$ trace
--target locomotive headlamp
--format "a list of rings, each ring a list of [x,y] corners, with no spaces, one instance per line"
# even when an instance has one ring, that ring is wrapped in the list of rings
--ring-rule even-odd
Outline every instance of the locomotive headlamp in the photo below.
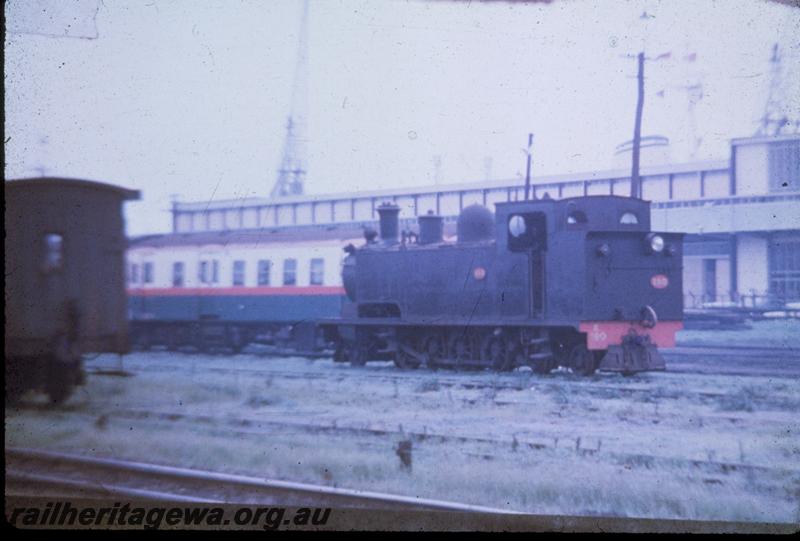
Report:
[[[664,239],[660,235],[654,234],[649,234],[646,238],[646,243],[649,250],[654,253],[659,253],[663,251],[665,246]]]

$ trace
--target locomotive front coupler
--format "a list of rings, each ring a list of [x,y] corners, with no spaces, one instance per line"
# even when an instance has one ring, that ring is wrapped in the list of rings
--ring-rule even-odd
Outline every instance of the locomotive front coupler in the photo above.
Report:
[[[630,375],[638,372],[649,371],[662,371],[666,369],[665,360],[651,341],[649,335],[639,334],[632,327],[626,336],[624,336],[620,345],[613,345],[609,346],[606,354],[601,361],[598,367],[599,370],[620,372],[624,375]]]

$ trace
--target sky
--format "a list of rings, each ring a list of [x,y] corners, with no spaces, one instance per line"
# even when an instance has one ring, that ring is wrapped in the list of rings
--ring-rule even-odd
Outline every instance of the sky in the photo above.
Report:
[[[632,137],[636,99],[636,52],[646,53],[643,134],[668,136],[672,162],[729,158],[729,139],[753,135],[764,110],[771,78],[769,61],[773,44],[778,43],[782,57],[782,106],[790,117],[800,119],[800,7],[766,0],[618,0],[554,0],[547,2],[309,0],[305,111],[308,169],[305,190],[308,195],[501,179],[524,179],[528,133],[534,133],[533,176],[612,168],[614,147]],[[127,232],[134,235],[170,230],[169,201],[204,201],[269,195],[276,179],[293,92],[302,0],[8,0],[5,5],[5,179],[48,175],[91,179],[142,190],[141,201],[126,204]]]

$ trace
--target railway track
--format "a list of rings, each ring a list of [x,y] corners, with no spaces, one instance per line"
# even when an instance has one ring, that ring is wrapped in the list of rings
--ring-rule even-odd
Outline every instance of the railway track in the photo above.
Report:
[[[223,503],[397,510],[417,510],[504,514],[515,514],[510,510],[445,501],[277,480],[106,458],[98,458],[57,452],[17,448],[6,448],[6,497],[35,489],[66,491],[77,497],[125,497],[143,500],[203,503]]]
[[[432,385],[436,388],[520,391],[530,389],[551,392],[555,387],[568,391],[576,387],[590,396],[602,396],[611,393],[629,397],[652,394],[653,390],[645,376],[626,378],[609,375],[601,375],[588,378],[565,373],[555,373],[548,376],[542,376],[531,373],[498,373],[413,370],[402,370],[388,364],[363,367],[352,367],[330,363],[310,369],[300,366],[277,366],[266,363],[257,367],[240,366],[233,363],[227,366],[205,365],[187,367],[178,362],[169,361],[165,363],[150,363],[144,362],[128,363],[128,370],[143,372],[208,372],[213,374],[240,375],[309,381],[322,380],[365,380],[375,383],[395,385],[399,383],[416,383],[421,386]],[[726,390],[708,390],[692,391],[683,389],[684,394],[695,396],[700,400],[716,399],[726,395]],[[669,377],[674,374],[698,373],[691,363],[676,361],[676,366],[664,373],[660,373],[658,377]],[[110,371],[88,366],[89,373],[106,373]],[[748,375],[765,375],[751,369]],[[740,366],[740,371],[746,371],[748,366]],[[708,371],[699,373],[709,375],[716,372]],[[795,373],[791,369],[785,369],[791,375]]]
[[[741,345],[729,346],[716,344],[688,343],[669,348],[662,349],[662,351],[678,355],[693,354],[698,353],[715,356],[738,355],[751,355],[755,353],[782,354],[800,358],[800,347],[776,346],[757,346]],[[262,347],[254,347],[250,346],[244,350],[247,354],[270,357],[300,357],[316,359],[331,358],[334,353],[330,350],[325,350],[318,352],[300,352],[284,348]],[[183,348],[171,351],[164,347],[147,350],[136,350],[140,353],[161,352],[192,354],[212,354],[228,355],[233,354],[227,350],[221,349],[215,352],[204,353],[192,347]]]
[[[671,348],[661,349],[662,353],[675,356],[690,356],[699,355],[715,357],[748,357],[771,356],[778,356],[787,358],[800,359],[800,348],[760,346],[729,346],[707,345],[684,345]]]
[[[391,385],[404,384],[417,384],[422,392],[452,389],[481,390],[493,392],[507,390],[515,391],[532,390],[539,392],[573,392],[577,387],[583,395],[602,398],[612,394],[622,397],[634,398],[652,395],[654,391],[651,387],[639,385],[626,379],[617,382],[607,383],[565,374],[565,378],[556,380],[538,376],[520,377],[510,374],[494,377],[490,374],[482,373],[477,376],[457,373],[449,374],[437,373],[434,380],[426,371],[405,371],[391,367],[379,373],[370,373],[371,368],[361,368],[350,371],[294,371],[290,372],[265,368],[219,367],[206,367],[201,369],[214,374],[241,375],[276,378],[306,382],[310,381],[351,379]],[[713,400],[726,396],[726,391],[706,390],[697,391],[681,390],[682,395],[691,396],[700,401]],[[149,371],[148,367],[137,367],[136,370]],[[155,372],[167,371],[160,367]],[[434,385],[426,390],[425,385]]]
[[[661,350],[667,362],[667,372],[678,374],[750,376],[781,377],[800,377],[800,348],[760,347],[722,347],[721,346],[683,346]],[[259,352],[248,354],[258,358],[276,358],[299,357],[285,352],[278,354]],[[454,372],[442,369],[438,374],[470,374],[470,372]],[[323,357],[316,356],[303,358],[323,362],[330,359]],[[152,352],[157,355],[171,354],[175,353]],[[430,373],[425,368],[420,373]],[[472,373],[485,374],[485,372],[478,371]],[[376,366],[372,363],[366,369]],[[265,365],[264,372],[268,369]]]

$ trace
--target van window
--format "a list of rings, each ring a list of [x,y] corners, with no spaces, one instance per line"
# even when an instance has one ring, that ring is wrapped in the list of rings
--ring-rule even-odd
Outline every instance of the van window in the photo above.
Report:
[[[63,238],[61,234],[49,233],[44,236],[44,254],[43,269],[47,272],[51,272],[61,270],[63,266]]]

